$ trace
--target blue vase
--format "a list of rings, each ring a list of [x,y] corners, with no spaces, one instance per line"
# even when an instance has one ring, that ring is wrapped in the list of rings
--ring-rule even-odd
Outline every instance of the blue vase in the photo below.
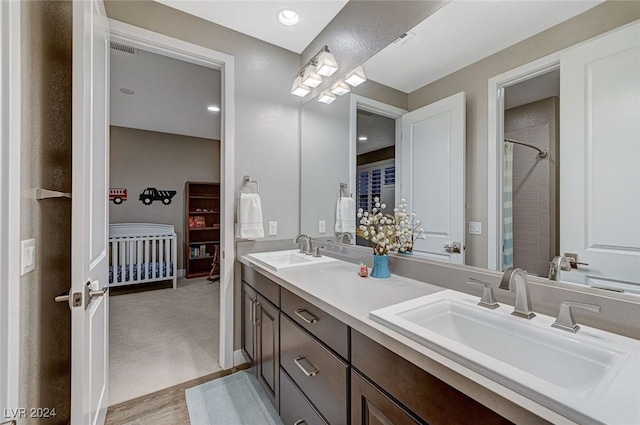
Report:
[[[389,270],[388,259],[388,255],[373,255],[374,265],[370,275],[376,278],[390,278],[391,274]]]

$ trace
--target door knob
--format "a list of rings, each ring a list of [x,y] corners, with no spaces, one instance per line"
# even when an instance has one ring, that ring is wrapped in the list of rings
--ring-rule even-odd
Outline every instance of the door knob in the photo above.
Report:
[[[59,302],[57,303],[64,302],[68,302],[69,300],[69,292],[67,291],[55,297],[55,302]],[[0,424],[0,425],[4,425],[2,424]]]

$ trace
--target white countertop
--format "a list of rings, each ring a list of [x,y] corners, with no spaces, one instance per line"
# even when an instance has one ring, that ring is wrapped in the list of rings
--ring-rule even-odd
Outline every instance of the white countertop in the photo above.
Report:
[[[445,382],[495,411],[515,423],[526,424],[549,422],[570,424],[576,423],[543,405],[524,396],[388,328],[369,319],[369,312],[405,301],[444,290],[445,288],[436,285],[394,275],[390,279],[363,278],[358,275],[359,266],[342,261],[302,269],[276,272],[264,267],[245,256],[241,256],[238,261],[251,267],[295,294],[307,300],[343,322]]]

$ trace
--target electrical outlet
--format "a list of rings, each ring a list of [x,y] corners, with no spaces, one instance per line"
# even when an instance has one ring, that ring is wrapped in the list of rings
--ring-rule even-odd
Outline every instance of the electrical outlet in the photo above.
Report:
[[[319,233],[322,234],[326,233],[326,221],[324,220],[320,220],[319,223]]]
[[[35,239],[31,239],[27,240],[21,241],[21,276],[31,272],[35,270],[35,262],[36,252]]]
[[[277,236],[277,221],[270,221],[269,224],[268,235],[271,236]]]
[[[480,222],[469,222],[469,228],[468,230],[469,234],[474,235],[481,235],[482,233],[482,223]]]

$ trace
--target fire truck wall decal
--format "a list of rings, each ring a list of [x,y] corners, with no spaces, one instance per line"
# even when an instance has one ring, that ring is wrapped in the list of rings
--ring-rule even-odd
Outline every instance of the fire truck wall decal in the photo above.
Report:
[[[113,201],[114,204],[119,205],[123,203],[123,202],[127,200],[127,189],[123,188],[110,188],[109,191],[109,201]]]
[[[144,205],[151,205],[155,201],[161,201],[165,205],[171,204],[173,197],[178,193],[174,190],[159,190],[155,188],[147,188],[140,194],[139,199]]]

